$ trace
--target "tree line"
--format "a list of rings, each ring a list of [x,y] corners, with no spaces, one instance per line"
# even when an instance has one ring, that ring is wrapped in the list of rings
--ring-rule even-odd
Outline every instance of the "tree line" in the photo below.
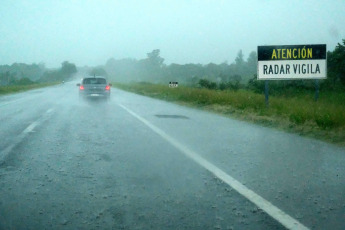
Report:
[[[173,63],[168,65],[164,64],[164,58],[161,57],[159,48],[147,53],[146,58],[139,60],[130,58],[115,60],[117,59],[111,58],[102,66],[87,69],[89,75],[97,75],[108,76],[109,80],[124,82],[148,82],[166,84],[171,81],[177,82],[183,85],[221,90],[235,90],[244,88],[260,92],[264,90],[264,82],[256,79],[257,65],[257,55],[255,51],[251,52],[245,60],[242,50],[239,51],[233,63],[224,62],[220,64],[210,63],[205,65],[199,64],[177,64]],[[31,64],[15,63],[10,66],[6,65],[0,66],[0,85],[31,84],[38,82],[49,82],[64,81],[69,79],[77,72],[77,68],[75,64],[64,61],[59,69],[47,69],[44,64]],[[320,81],[320,87],[330,90],[345,89],[345,39],[343,39],[342,44],[338,43],[334,50],[327,52],[327,79]],[[314,90],[315,82],[311,80],[279,80],[275,81],[270,81],[270,92],[277,93],[287,89],[310,90]]]
[[[230,64],[226,62],[219,64],[210,63],[206,65],[196,64],[173,64],[168,65],[164,64],[164,58],[160,57],[160,49],[156,49],[147,54],[147,58],[139,60],[129,58],[117,60],[113,58],[109,59],[104,66],[98,67],[98,70],[102,70],[106,74],[114,81],[137,82],[146,81],[144,82],[160,83],[167,84],[170,80],[191,86],[222,90],[235,90],[244,88],[260,92],[264,90],[264,81],[258,81],[256,76],[257,70],[257,53],[253,51],[249,54],[247,59],[245,59],[242,50],[239,51],[234,62]],[[338,43],[334,50],[327,52],[327,79],[319,81],[320,87],[330,90],[338,89],[342,90],[345,86],[345,38],[342,44]],[[278,93],[282,90],[292,89],[303,90],[315,90],[315,81],[311,80],[277,80],[275,81],[270,81],[270,90],[274,93]]]
[[[138,82],[145,81],[156,83],[165,83],[171,81],[176,81],[188,85],[196,85],[202,79],[222,83],[236,80],[240,82],[243,82],[249,79],[256,71],[257,59],[256,52],[251,52],[246,61],[244,60],[244,56],[241,50],[239,51],[234,63],[230,64],[226,62],[219,64],[210,63],[206,65],[196,64],[177,64],[173,63],[169,65],[164,64],[164,58],[160,57],[160,49],[156,49],[149,53],[145,59],[138,60],[129,58],[125,59],[116,60],[113,58],[109,59],[103,67],[106,73],[115,81],[123,81],[127,82],[134,81]]]
[[[65,60],[61,65],[61,67],[57,69],[47,69],[43,63],[37,64],[32,64],[30,65],[22,63],[15,63],[11,65],[0,65],[0,86],[15,85],[28,85],[36,83],[49,82],[55,82],[64,81],[70,79],[75,72],[76,74],[77,70],[76,65]]]

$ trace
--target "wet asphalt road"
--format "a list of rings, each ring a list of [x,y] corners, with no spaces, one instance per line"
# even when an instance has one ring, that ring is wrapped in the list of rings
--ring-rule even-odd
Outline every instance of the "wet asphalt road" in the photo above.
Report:
[[[183,153],[183,148],[188,149],[223,171],[288,215],[310,229],[345,229],[345,149],[318,141],[239,121],[114,89],[110,102],[93,101],[79,102],[75,82],[62,85],[6,96],[0,98],[0,229],[285,229],[281,222],[265,212],[211,172]]]

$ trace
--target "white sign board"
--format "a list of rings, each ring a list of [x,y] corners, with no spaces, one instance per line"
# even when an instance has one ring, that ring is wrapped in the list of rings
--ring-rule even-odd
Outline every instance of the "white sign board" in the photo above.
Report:
[[[326,46],[327,45],[285,45],[283,46],[258,46],[258,72],[257,76],[258,80],[262,80],[307,79],[325,79],[327,75]]]

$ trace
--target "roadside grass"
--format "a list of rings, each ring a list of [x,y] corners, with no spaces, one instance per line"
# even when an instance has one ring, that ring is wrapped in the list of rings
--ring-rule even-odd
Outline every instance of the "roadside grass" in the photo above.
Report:
[[[0,86],[0,95],[2,95],[19,92],[23,91],[27,91],[32,89],[41,88],[58,84],[60,83],[52,82],[54,83],[39,83],[27,85],[16,85],[4,86]]]
[[[241,89],[237,91],[223,91],[179,86],[178,88],[169,88],[169,86],[146,83],[133,83],[129,84],[115,83],[113,85],[121,89],[152,97],[185,105],[199,108],[225,115],[252,122],[262,124],[266,126],[274,127],[307,136],[312,137],[345,146],[345,92],[324,92],[320,91],[320,96],[317,102],[314,101],[313,93],[299,92],[294,95],[270,96],[268,109],[265,104],[264,95]]]

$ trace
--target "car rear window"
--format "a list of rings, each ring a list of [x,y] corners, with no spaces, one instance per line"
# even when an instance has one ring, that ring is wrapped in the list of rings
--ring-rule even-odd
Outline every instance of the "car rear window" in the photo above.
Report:
[[[83,84],[106,84],[106,79],[102,78],[87,78],[83,80]]]

